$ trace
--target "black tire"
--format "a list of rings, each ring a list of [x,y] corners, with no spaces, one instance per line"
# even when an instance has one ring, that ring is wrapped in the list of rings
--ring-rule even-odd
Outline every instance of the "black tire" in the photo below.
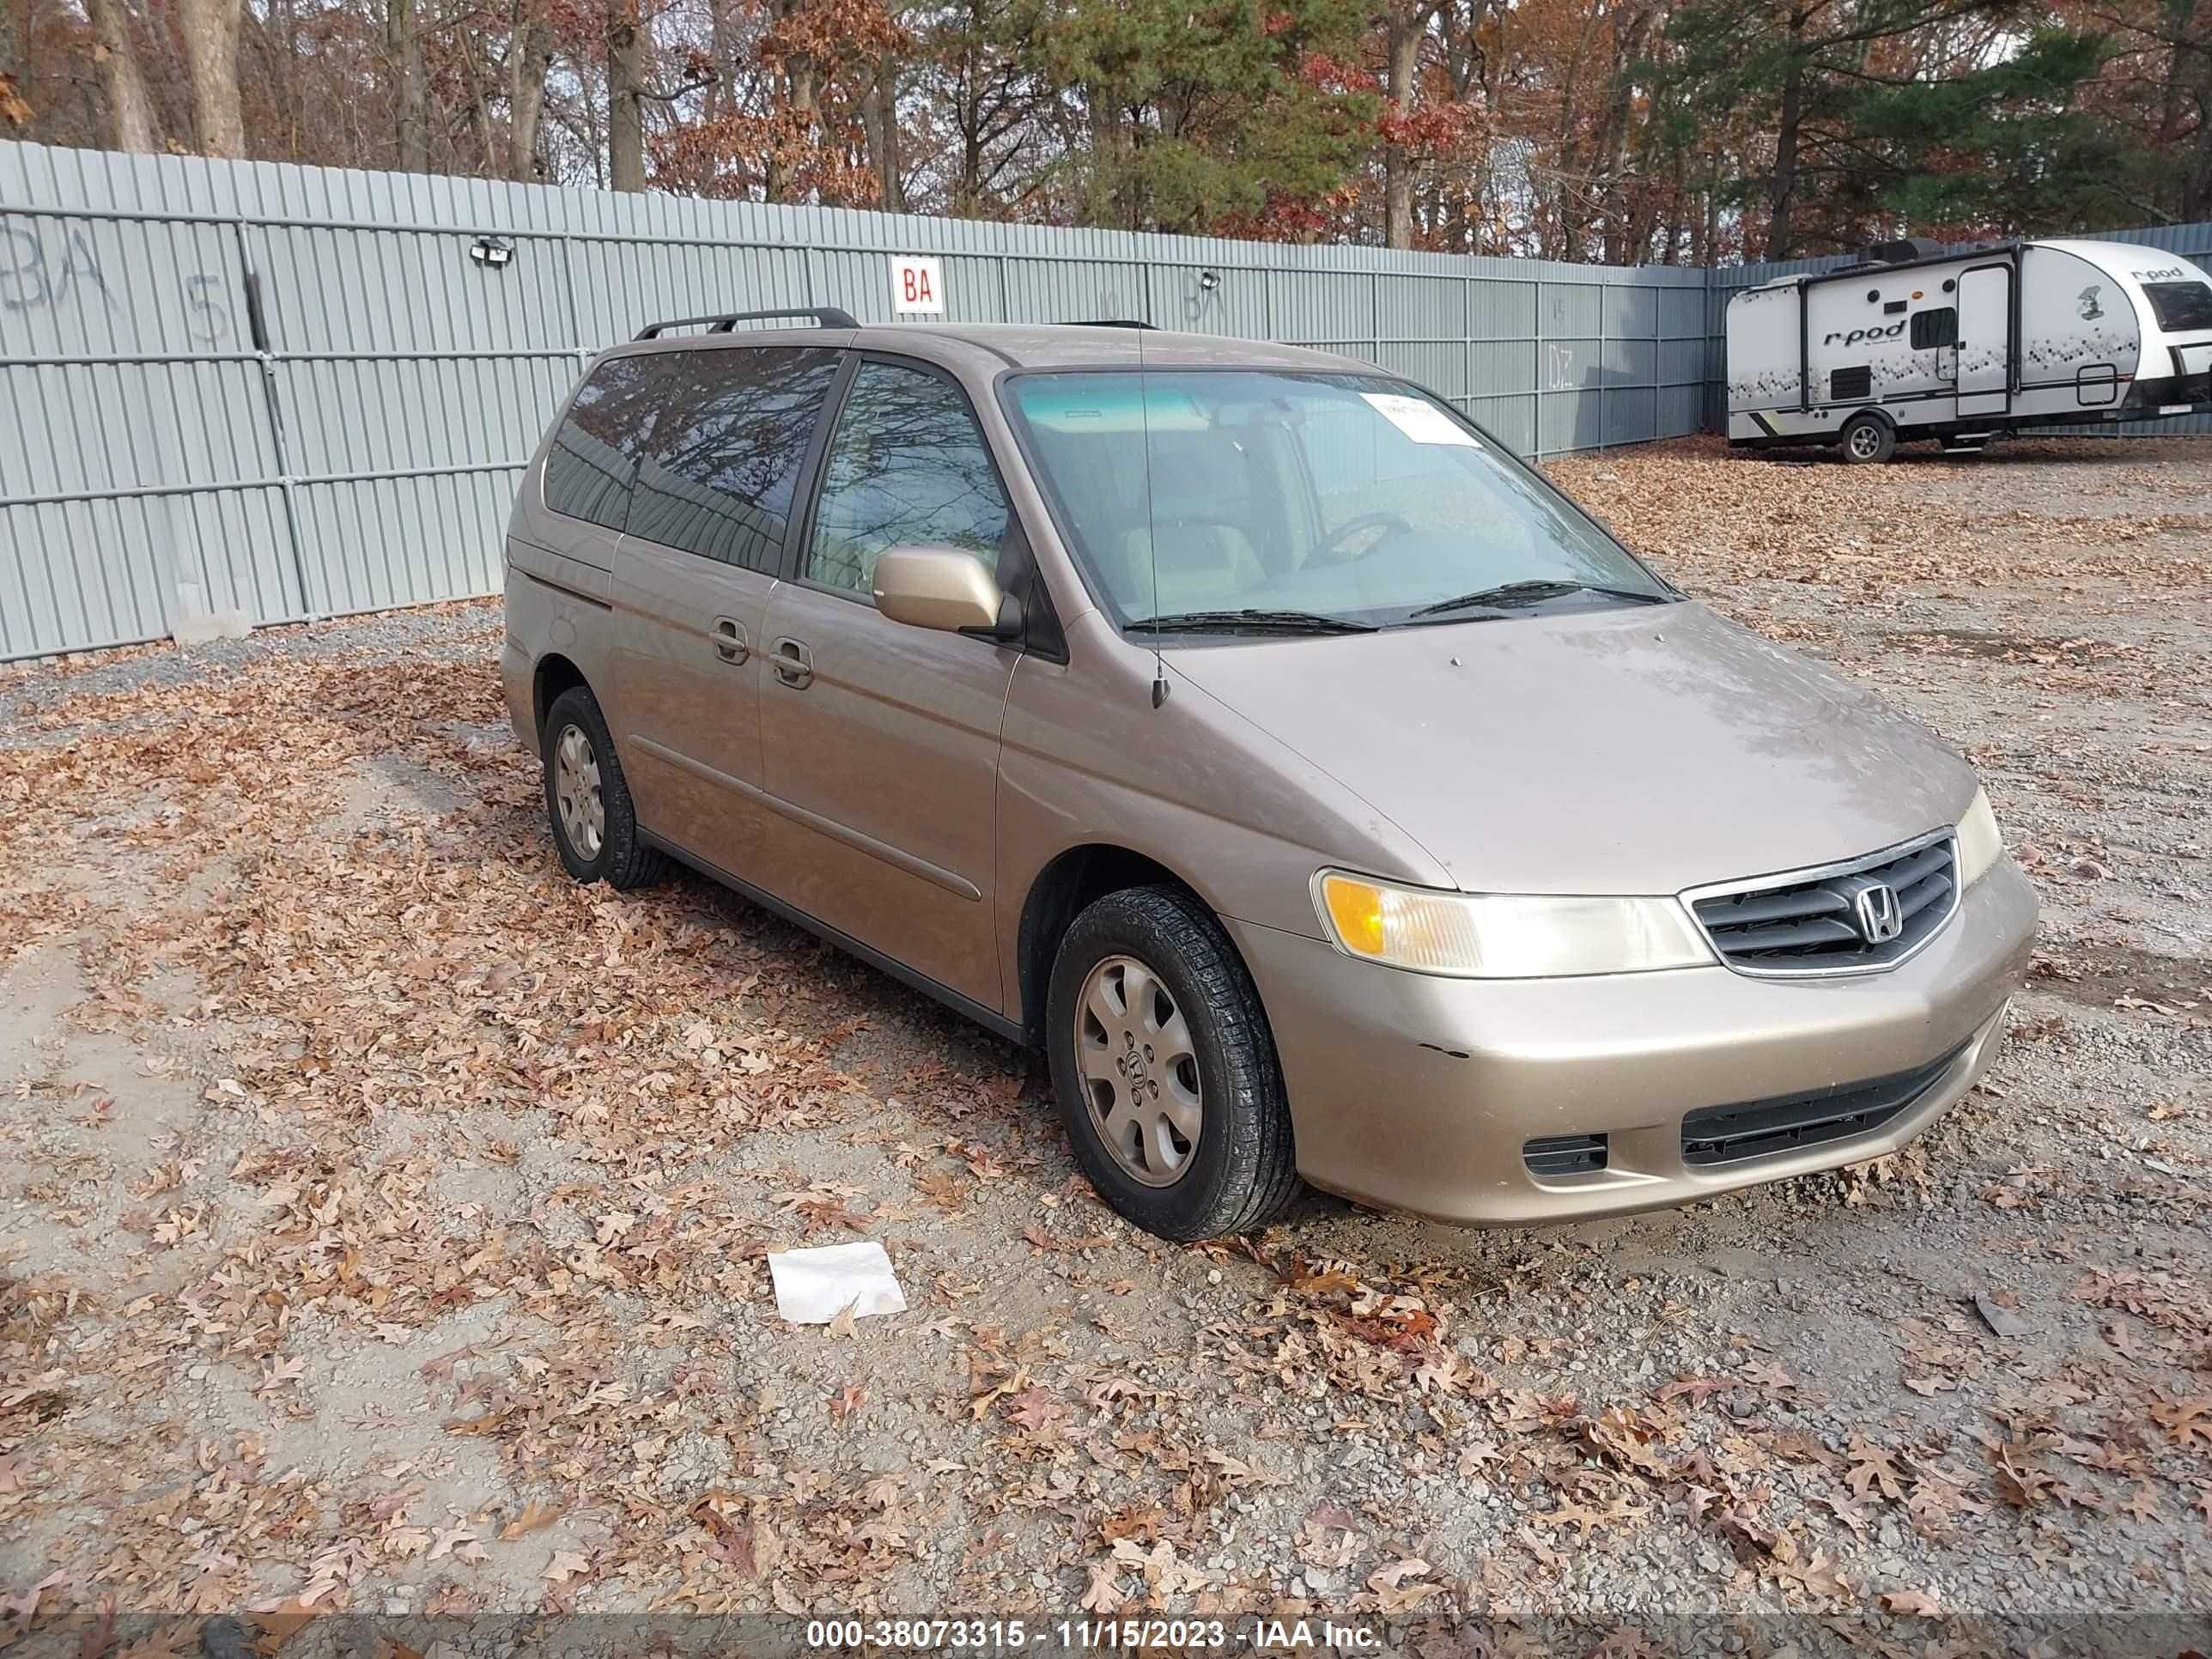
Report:
[[[642,842],[616,749],[599,706],[588,689],[577,685],[559,695],[548,710],[541,732],[544,795],[553,839],[563,866],[574,879],[586,884],[600,881],[623,891],[651,884],[665,878],[669,864],[665,855]],[[563,734],[573,726],[581,733],[597,764],[605,828],[596,854],[587,858],[571,839],[556,793],[556,757]]]
[[[1076,918],[1056,951],[1048,997],[1045,1045],[1054,1089],[1076,1158],[1098,1194],[1134,1224],[1166,1239],[1186,1242],[1252,1231],[1280,1217],[1298,1194],[1291,1118],[1271,1031],[1249,974],[1215,918],[1186,890],[1164,885],[1122,890],[1096,901]],[[1116,956],[1131,957],[1153,971],[1188,1024],[1204,1110],[1199,1135],[1183,1172],[1169,1186],[1146,1185],[1125,1172],[1094,1122],[1076,1051],[1076,1005],[1094,968]]]
[[[1883,416],[1864,412],[1847,422],[1840,434],[1842,453],[1846,462],[1853,465],[1887,463],[1894,454],[1897,441],[1895,429]],[[1870,428],[1872,435],[1866,435]]]

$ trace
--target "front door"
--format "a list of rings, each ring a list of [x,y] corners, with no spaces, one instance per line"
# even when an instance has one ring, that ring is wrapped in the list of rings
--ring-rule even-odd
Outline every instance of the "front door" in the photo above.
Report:
[[[619,726],[614,735],[642,825],[687,851],[739,877],[757,875],[761,852],[760,651],[769,600],[780,569],[796,483],[842,359],[828,349],[719,344],[672,354],[664,373],[669,410],[640,459],[614,586]]]
[[[1994,264],[1970,268],[1959,278],[1956,415],[1960,419],[2005,414],[2009,410],[2012,368],[2012,286],[2014,273],[2009,264]]]
[[[875,560],[891,547],[924,545],[965,548],[994,567],[1012,524],[1006,495],[966,395],[949,375],[905,360],[875,356],[860,361],[831,431],[817,502],[794,575],[771,593],[762,642],[761,738],[773,819],[767,862],[776,893],[801,909],[942,985],[993,1010],[1002,1006],[992,901],[997,776],[1002,720],[1017,651],[987,640],[899,624],[880,615],[869,595]]]

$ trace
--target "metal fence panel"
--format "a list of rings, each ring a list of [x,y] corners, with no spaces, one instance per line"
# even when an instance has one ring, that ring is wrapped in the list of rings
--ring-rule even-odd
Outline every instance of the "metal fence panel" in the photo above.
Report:
[[[869,323],[892,320],[889,255],[933,255],[943,260],[947,315],[965,322],[1115,319],[1327,347],[1430,385],[1520,452],[1535,455],[1695,431],[1717,313],[1698,269],[1603,270],[1553,263],[1000,224],[510,185],[505,182],[0,145],[0,659],[159,636],[198,606],[266,622],[488,592],[498,581],[503,520],[520,469],[586,357],[656,319],[739,309],[838,304]],[[499,269],[472,257],[487,236],[512,252]]]

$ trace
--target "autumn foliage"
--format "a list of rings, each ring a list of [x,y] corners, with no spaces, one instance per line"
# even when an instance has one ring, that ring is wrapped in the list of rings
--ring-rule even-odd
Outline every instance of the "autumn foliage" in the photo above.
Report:
[[[1598,260],[1707,263],[1832,252],[1899,234],[2043,234],[2212,216],[2212,15],[2153,0],[21,0],[0,37],[0,128],[47,143],[207,153],[992,218]]]

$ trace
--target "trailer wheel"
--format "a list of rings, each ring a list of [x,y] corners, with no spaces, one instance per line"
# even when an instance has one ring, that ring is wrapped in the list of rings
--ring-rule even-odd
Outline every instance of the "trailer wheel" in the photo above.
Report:
[[[1868,464],[1885,462],[1893,457],[1897,444],[1894,428],[1881,416],[1870,413],[1861,413],[1845,424],[1840,435],[1844,459],[1850,464]]]

